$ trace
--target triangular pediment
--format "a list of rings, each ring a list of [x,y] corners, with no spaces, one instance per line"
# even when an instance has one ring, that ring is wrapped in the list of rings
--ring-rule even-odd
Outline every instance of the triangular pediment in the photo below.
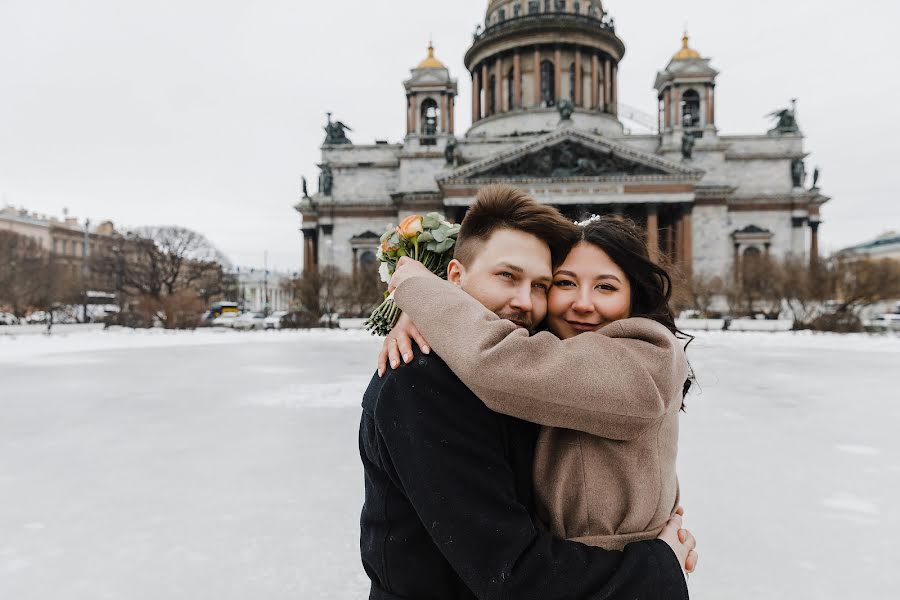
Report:
[[[666,160],[655,155],[644,153],[615,142],[577,130],[567,129],[546,135],[508,151],[502,152],[452,171],[441,178],[443,182],[454,182],[479,180],[554,179],[587,178],[601,179],[678,177],[699,178],[703,173]]]

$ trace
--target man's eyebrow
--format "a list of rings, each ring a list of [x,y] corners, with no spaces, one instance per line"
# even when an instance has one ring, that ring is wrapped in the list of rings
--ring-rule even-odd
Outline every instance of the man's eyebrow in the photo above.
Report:
[[[598,281],[603,280],[609,279],[614,280],[617,282],[622,283],[620,279],[616,276],[612,274],[602,274],[595,277],[594,279]],[[576,274],[570,271],[566,270],[560,270],[555,273],[559,275],[564,275],[568,276],[572,278],[577,278]]]

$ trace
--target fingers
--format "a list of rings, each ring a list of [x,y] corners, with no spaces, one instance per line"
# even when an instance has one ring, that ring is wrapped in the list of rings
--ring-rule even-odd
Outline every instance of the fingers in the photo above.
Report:
[[[672,516],[668,522],[669,525],[673,525],[676,529],[681,529],[683,525],[683,519],[680,514],[676,513],[676,514]]]
[[[382,377],[386,371],[386,369],[388,358],[388,351],[389,339],[385,339],[382,347],[378,354],[377,364],[378,368],[378,373],[379,377]]]
[[[409,336],[401,334],[397,336],[397,347],[399,355],[402,357],[403,362],[407,364],[412,360],[413,356],[411,344],[411,339]]]
[[[688,555],[685,564],[685,569],[687,573],[692,573],[696,568],[698,561],[698,554],[695,550],[691,550]]]
[[[696,546],[696,539],[690,531],[686,529],[680,529],[678,532],[678,538],[680,542],[688,548],[688,550],[693,550]]]
[[[683,516],[684,514],[684,509],[681,505],[677,506],[675,510],[675,514]]]
[[[430,354],[430,348],[422,335],[415,326],[411,326],[410,334],[420,349],[424,354]]]
[[[400,353],[398,347],[398,340],[394,337],[388,337],[388,354],[389,362],[392,368],[396,369],[400,364]]]

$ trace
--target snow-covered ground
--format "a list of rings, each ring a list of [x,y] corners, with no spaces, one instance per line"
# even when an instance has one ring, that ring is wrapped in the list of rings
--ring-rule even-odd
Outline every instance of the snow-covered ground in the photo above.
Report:
[[[226,599],[365,598],[368,584],[358,559],[358,519],[362,498],[362,479],[356,440],[361,395],[370,378],[379,341],[359,331],[237,333],[213,331],[186,333],[119,331],[0,339],[0,599]],[[688,524],[699,539],[702,564],[690,582],[693,599],[895,598],[900,576],[893,566],[900,529],[900,337],[715,332],[700,334],[688,352],[700,381],[682,418],[681,483]]]

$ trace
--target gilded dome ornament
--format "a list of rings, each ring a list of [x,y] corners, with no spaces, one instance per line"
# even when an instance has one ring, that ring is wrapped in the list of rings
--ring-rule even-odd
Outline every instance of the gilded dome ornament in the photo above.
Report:
[[[686,31],[682,39],[683,43],[683,47],[672,57],[672,61],[702,59],[701,55],[695,50],[689,47],[689,37]]]
[[[428,52],[428,56],[418,64],[417,68],[422,69],[445,69],[446,67],[443,63],[434,57],[434,49],[433,44],[429,41]]]

